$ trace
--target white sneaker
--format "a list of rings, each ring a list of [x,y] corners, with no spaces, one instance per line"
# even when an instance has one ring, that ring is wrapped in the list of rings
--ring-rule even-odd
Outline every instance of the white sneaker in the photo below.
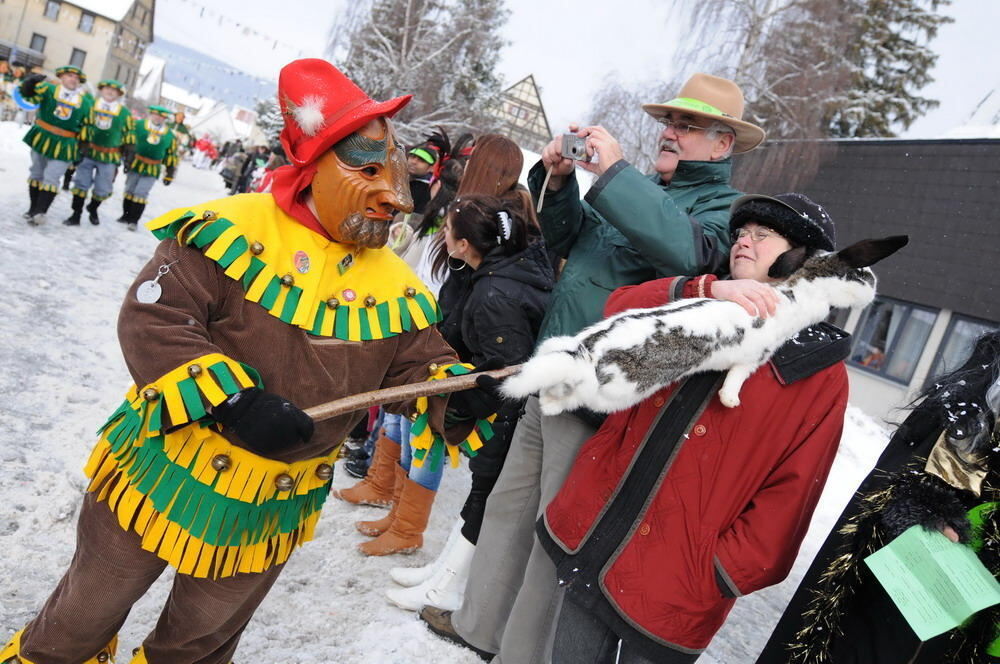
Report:
[[[413,587],[421,584],[428,580],[440,568],[457,539],[464,539],[461,535],[461,529],[464,521],[459,517],[453,527],[440,554],[431,562],[421,567],[397,567],[391,568],[389,574],[393,581],[405,587]]]
[[[455,611],[461,608],[464,598],[464,592],[468,579],[475,546],[463,537],[459,537],[449,550],[447,558],[437,572],[425,582],[417,586],[409,588],[394,588],[386,591],[387,598],[401,608],[413,611],[419,611],[425,606],[432,606],[445,610]]]

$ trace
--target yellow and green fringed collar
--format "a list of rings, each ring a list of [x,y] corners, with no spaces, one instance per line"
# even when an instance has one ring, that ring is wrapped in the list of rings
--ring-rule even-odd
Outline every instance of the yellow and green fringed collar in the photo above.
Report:
[[[388,248],[358,250],[326,239],[289,217],[267,193],[239,195],[210,202],[193,209],[176,209],[146,224],[158,239],[174,238],[179,242],[199,249],[224,269],[227,276],[241,283],[247,300],[260,304],[272,315],[311,334],[351,341],[382,339],[435,324],[442,318],[434,297],[412,270]]]

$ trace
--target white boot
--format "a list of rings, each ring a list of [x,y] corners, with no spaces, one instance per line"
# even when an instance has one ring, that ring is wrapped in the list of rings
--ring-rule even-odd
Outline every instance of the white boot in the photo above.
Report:
[[[390,569],[390,577],[398,584],[407,587],[412,587],[422,584],[433,576],[441,566],[449,554],[450,550],[458,539],[464,539],[460,533],[464,522],[460,517],[452,529],[440,554],[431,562],[421,567],[395,567]]]
[[[464,591],[468,579],[475,546],[463,537],[459,536],[452,546],[438,571],[425,582],[415,587],[390,589],[385,593],[389,600],[401,608],[416,611],[427,605],[447,610],[458,610],[463,603]]]

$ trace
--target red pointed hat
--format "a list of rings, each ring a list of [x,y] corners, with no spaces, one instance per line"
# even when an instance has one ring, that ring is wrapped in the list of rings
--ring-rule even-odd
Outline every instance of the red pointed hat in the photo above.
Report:
[[[330,63],[321,59],[299,59],[282,68],[279,76],[278,97],[285,124],[279,138],[289,160],[297,166],[302,167],[314,161],[333,145],[377,117],[392,117],[410,101],[412,95],[406,95],[383,102],[374,101],[352,81]]]

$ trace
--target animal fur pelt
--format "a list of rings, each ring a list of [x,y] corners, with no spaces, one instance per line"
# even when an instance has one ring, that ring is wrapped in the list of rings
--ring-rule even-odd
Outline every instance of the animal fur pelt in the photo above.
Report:
[[[544,342],[518,375],[506,380],[503,391],[516,399],[538,392],[542,412],[549,415],[582,407],[603,413],[629,408],[664,386],[697,372],[729,371],[718,395],[725,406],[738,406],[741,384],[781,346],[800,331],[826,318],[831,307],[863,307],[875,296],[875,278],[868,266],[892,254],[907,243],[906,235],[860,242],[835,253],[821,252],[807,258],[805,247],[795,248],[779,256],[769,271],[772,278],[788,278],[775,286],[779,301],[776,313],[768,318],[751,317],[740,305],[726,301],[703,298],[684,299],[661,307],[625,311],[591,326],[572,337],[553,337]]]

